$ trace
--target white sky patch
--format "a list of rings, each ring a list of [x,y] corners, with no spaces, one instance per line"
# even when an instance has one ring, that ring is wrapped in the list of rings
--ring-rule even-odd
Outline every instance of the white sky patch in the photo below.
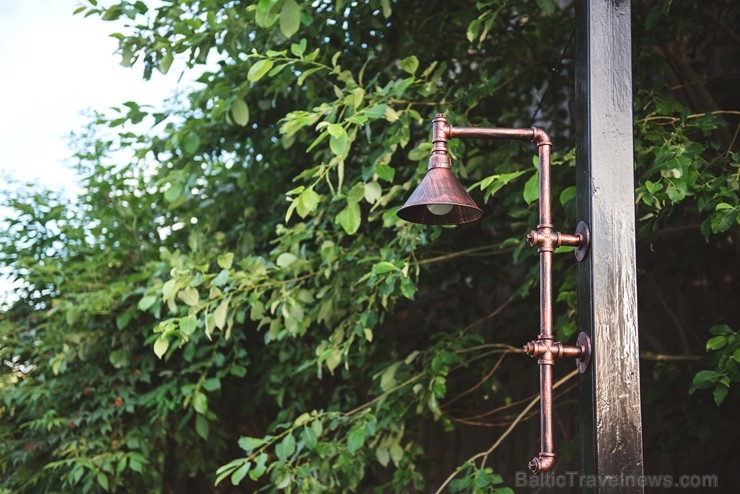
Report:
[[[63,164],[73,157],[68,135],[88,123],[82,112],[94,109],[103,112],[128,100],[160,108],[164,100],[175,93],[183,65],[176,60],[166,77],[155,71],[150,81],[143,81],[141,67],[125,68],[120,65],[120,56],[114,55],[118,41],[108,35],[122,26],[117,22],[105,22],[95,16],[85,18],[81,15],[72,15],[74,9],[84,3],[80,0],[0,0],[0,93],[3,97],[0,107],[0,180],[8,176],[20,182],[33,182],[59,191],[68,196],[74,196],[78,188],[75,172]],[[0,273],[0,301],[12,292],[12,285]],[[0,221],[7,214],[0,210]]]
[[[140,67],[129,69],[120,66],[120,57],[116,55],[117,41],[108,35],[121,25],[94,17],[86,18],[71,13],[82,3],[78,0],[7,0],[0,3],[0,89],[3,99],[0,121],[0,170],[20,180],[31,180],[56,188],[75,188],[74,173],[62,165],[72,154],[68,144],[69,133],[85,124],[84,111],[94,109],[102,111],[130,100],[159,107],[164,99],[175,92],[178,70],[174,65],[167,77],[156,72],[150,81],[143,81]]]

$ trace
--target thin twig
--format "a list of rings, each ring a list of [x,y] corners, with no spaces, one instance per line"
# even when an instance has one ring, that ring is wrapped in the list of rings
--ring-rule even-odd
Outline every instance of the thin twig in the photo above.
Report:
[[[475,327],[489,319],[491,319],[498,315],[501,312],[516,298],[516,294],[512,294],[508,299],[492,312],[472,323],[462,330],[462,335],[470,331]]]
[[[679,362],[695,361],[699,361],[703,360],[703,356],[691,355],[675,355],[657,354],[650,352],[644,352],[646,353],[641,353],[640,358],[643,360],[656,361]]]
[[[731,153],[737,139],[738,135],[740,132],[740,125],[739,123],[734,134],[732,140],[727,149],[727,150],[724,155],[727,159]]]
[[[464,419],[460,419],[447,415],[447,418],[455,422],[477,427],[496,428],[509,426],[514,416],[512,415],[503,416],[498,422],[478,422]],[[552,405],[554,409],[561,408],[578,402],[578,400],[570,399],[572,400],[561,400]],[[521,422],[525,422],[539,415],[539,410],[531,410],[526,416],[522,418]],[[578,386],[578,383],[565,389],[562,393],[566,393]]]
[[[499,358],[492,368],[477,384],[470,388],[448,401],[441,405],[440,409],[448,406],[474,391],[484,384],[495,372],[499,367],[503,361],[506,356],[509,352],[504,352]]]
[[[483,459],[483,464],[486,458],[493,452],[523,419],[527,414],[540,400],[540,396],[538,395],[530,401],[530,402],[522,411],[495,443],[487,450],[472,456],[464,463],[472,463],[479,459]],[[578,370],[575,370],[570,373],[552,385],[554,390],[578,374]],[[447,478],[435,492],[435,494],[441,494],[444,488],[457,476],[459,472],[455,471]]]
[[[690,114],[684,118],[693,119],[702,117],[707,114],[718,115],[740,115],[740,111],[726,110],[718,110],[714,111],[710,111],[694,114]],[[665,120],[667,124],[674,123],[682,119],[678,117],[674,117],[663,115],[656,115],[654,116],[649,116],[644,118],[643,123],[647,123],[648,121],[659,120]]]
[[[482,246],[455,252],[435,257],[418,260],[419,265],[451,260],[459,257],[476,255],[482,252],[494,249],[499,244],[494,244],[490,245]],[[506,249],[488,253],[485,255],[494,256],[512,252],[515,249]]]
[[[403,382],[391,388],[369,401],[343,414],[347,417],[349,417],[369,407],[375,403],[383,399],[389,395],[402,388],[416,381],[424,376],[427,372],[422,372],[415,375]]]

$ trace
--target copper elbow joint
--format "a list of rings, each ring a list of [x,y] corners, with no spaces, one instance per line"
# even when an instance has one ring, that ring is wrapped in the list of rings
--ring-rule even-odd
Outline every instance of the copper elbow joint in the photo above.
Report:
[[[531,472],[535,474],[548,471],[552,469],[555,463],[555,454],[551,453],[541,452],[539,455],[531,460],[528,465]]]

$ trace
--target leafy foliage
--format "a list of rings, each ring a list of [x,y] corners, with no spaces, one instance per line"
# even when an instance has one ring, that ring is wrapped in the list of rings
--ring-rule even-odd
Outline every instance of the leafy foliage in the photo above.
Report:
[[[460,175],[495,214],[464,228],[419,227],[399,220],[394,213],[424,172],[430,148],[427,123],[435,112],[445,112],[454,125],[542,125],[556,137],[555,216],[564,231],[575,222],[571,115],[560,100],[572,100],[572,10],[552,1],[497,0],[476,3],[409,0],[223,2],[211,0],[148,3],[87,1],[77,13],[117,22],[121,63],[142,70],[145,78],[168,72],[176,58],[184,58],[195,82],[191,89],[154,110],[129,101],[105,114],[95,114],[73,140],[85,192],[72,201],[30,186],[7,193],[10,216],[0,240],[2,265],[19,288],[0,319],[0,488],[12,492],[442,492],[511,492],[500,472],[507,459],[462,448],[441,464],[442,478],[432,484],[434,442],[450,437],[457,428],[501,425],[480,418],[531,400],[504,370],[526,327],[536,328],[536,256],[521,240],[537,218],[535,151],[517,143],[449,143]],[[666,86],[660,49],[678,39],[699,37],[685,12],[705,8],[688,0],[657,10],[636,2],[635,118],[637,197],[642,243],[690,219],[710,244],[738,237],[738,163],[735,140],[724,138],[734,112],[696,106]],[[564,341],[576,333],[574,275],[559,258],[558,333]],[[694,380],[694,388],[723,382],[736,358],[720,356],[716,377]],[[736,22],[739,8],[721,1],[707,10],[724,9],[723,22]],[[500,419],[512,429],[524,415]],[[533,119],[533,90],[542,103]],[[726,275],[737,285],[736,267]]]
[[[699,389],[713,387],[713,398],[718,406],[722,404],[728,395],[731,383],[740,381],[740,337],[726,325],[716,325],[709,330],[713,336],[707,340],[706,350],[713,353],[713,358],[717,370],[701,370],[694,377],[690,393],[694,392]]]

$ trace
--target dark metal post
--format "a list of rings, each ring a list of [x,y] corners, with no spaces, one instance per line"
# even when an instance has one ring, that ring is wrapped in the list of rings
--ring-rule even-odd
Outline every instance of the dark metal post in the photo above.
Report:
[[[591,332],[592,352],[591,369],[585,373],[581,381],[581,474],[594,477],[583,477],[582,490],[589,493],[643,493],[638,477],[643,474],[642,433],[641,428],[636,283],[633,158],[630,0],[578,0],[576,8],[577,38],[576,96],[577,116],[577,197],[579,218],[587,222],[591,231],[590,251],[584,262],[578,264],[578,324],[580,330]],[[615,480],[603,481],[608,476]]]

